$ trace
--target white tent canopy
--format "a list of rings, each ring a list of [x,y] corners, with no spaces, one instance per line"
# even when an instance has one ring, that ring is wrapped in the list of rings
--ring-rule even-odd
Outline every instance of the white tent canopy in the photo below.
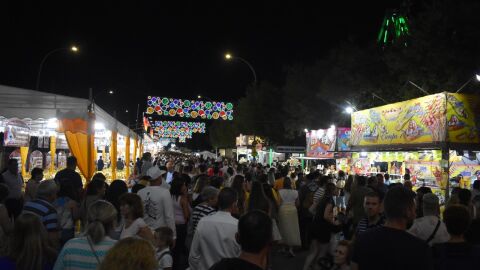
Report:
[[[87,109],[90,103],[88,99],[79,98],[60,95],[38,91],[0,85],[0,116],[7,118],[32,119],[32,120],[58,118],[65,116],[82,115],[86,115]],[[119,134],[123,136],[132,136],[135,134],[128,127],[119,122],[99,106],[95,106],[95,110],[96,122],[102,123],[107,130],[114,130],[115,126]]]

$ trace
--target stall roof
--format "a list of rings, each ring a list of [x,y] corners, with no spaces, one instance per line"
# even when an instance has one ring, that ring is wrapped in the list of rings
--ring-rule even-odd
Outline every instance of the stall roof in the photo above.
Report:
[[[80,114],[85,114],[89,103],[88,99],[72,97],[33,90],[25,89],[2,85],[0,85],[0,116],[7,118],[32,119],[32,120],[43,119],[58,118],[58,115],[71,113]],[[108,130],[113,130],[116,124],[119,135],[125,136],[136,134],[126,126],[119,122],[104,110],[97,105],[95,108],[96,117],[96,121],[103,123]]]

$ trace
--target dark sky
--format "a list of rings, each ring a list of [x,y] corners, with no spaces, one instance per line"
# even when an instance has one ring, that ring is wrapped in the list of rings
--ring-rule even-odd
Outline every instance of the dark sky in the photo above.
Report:
[[[397,7],[400,1],[287,1],[178,1],[96,1],[92,4],[87,4],[83,1],[6,1],[0,4],[1,49],[0,54],[0,84],[33,89],[42,57],[52,49],[77,45],[81,53],[73,55],[67,51],[55,53],[46,61],[41,77],[40,90],[88,98],[88,88],[93,88],[96,94],[111,89],[117,92],[115,96],[99,95],[96,101],[110,112],[116,109],[122,122],[134,122],[137,103],[143,109],[148,94],[184,98],[194,98],[199,94],[218,100],[235,101],[244,94],[246,86],[253,80],[251,72],[246,65],[240,62],[225,62],[222,55],[227,51],[247,59],[255,69],[259,80],[268,80],[280,86],[284,78],[283,67],[295,63],[312,63],[349,36],[356,36],[360,42],[375,39],[387,7]],[[174,2],[175,6],[166,3]]]

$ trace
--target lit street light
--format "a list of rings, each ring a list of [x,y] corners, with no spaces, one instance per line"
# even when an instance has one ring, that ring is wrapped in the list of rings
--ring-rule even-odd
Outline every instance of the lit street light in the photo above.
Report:
[[[74,46],[73,46],[69,48],[64,47],[55,49],[47,53],[43,58],[40,64],[39,69],[37,74],[37,78],[36,83],[35,90],[39,90],[40,81],[42,69],[45,62],[48,58],[51,55],[56,52],[67,50],[73,52],[73,53],[77,53],[79,51],[78,47]]]
[[[254,79],[254,83],[256,86],[257,80],[257,78],[256,73],[252,65],[246,60],[242,58],[237,56],[233,56],[232,54],[228,53],[225,54],[225,59],[228,61],[232,60],[237,59],[241,61],[247,65],[250,69],[252,72]]]
[[[480,76],[479,74],[475,74],[475,76],[473,76],[459,88],[456,92],[457,93],[458,93],[465,87],[474,79],[477,79],[475,80],[480,81]]]
[[[354,111],[355,110],[351,107],[347,107],[345,110],[346,113],[348,114],[352,114]]]

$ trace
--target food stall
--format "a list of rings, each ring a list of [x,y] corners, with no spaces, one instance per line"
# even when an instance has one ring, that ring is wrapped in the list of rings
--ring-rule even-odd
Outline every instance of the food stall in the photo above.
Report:
[[[99,151],[106,159],[106,153],[110,147],[111,141],[107,138],[114,132],[124,136],[135,137],[138,145],[139,139],[134,133],[103,110],[87,99],[78,98],[0,85],[0,131],[2,140],[0,146],[0,167],[4,167],[7,158],[18,158],[24,179],[30,178],[29,171],[35,167],[45,168],[44,174],[47,179],[53,177],[57,171],[65,168],[67,156],[72,155],[77,157],[79,172],[88,180],[95,171],[95,165],[96,157]],[[92,123],[91,128],[88,123]]]
[[[409,168],[411,176],[417,187],[426,185],[443,192],[448,199],[451,184],[449,180],[453,175],[452,168],[462,169],[459,162],[466,163],[464,158],[458,158],[457,154],[465,151],[473,153],[480,150],[479,119],[480,100],[478,96],[444,92],[415,99],[355,112],[351,115],[351,149],[356,152],[352,160],[352,170],[359,172],[377,171],[386,172],[394,172],[401,175]],[[471,166],[465,174],[476,173],[475,167],[479,163],[471,158],[467,166]]]

